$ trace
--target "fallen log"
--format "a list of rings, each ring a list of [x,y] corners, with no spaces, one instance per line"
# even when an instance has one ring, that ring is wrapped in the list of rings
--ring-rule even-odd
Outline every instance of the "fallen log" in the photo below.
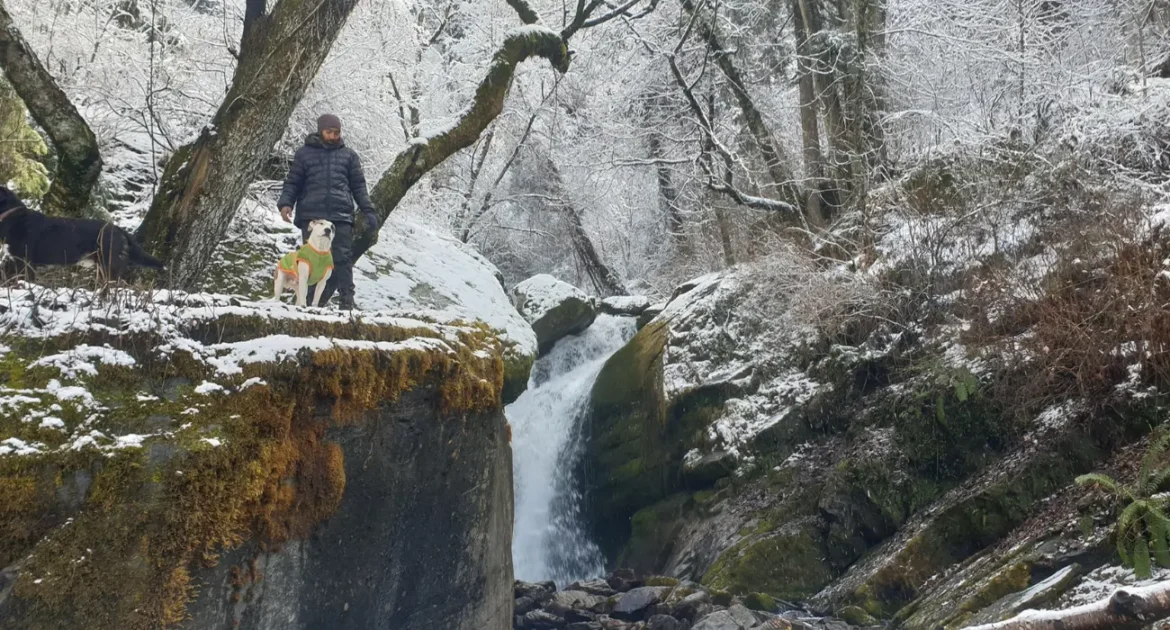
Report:
[[[1170,618],[1170,580],[1146,587],[1118,589],[1108,599],[1064,610],[1025,611],[1011,619],[991,624],[972,626],[967,630],[1138,630],[1156,621]]]

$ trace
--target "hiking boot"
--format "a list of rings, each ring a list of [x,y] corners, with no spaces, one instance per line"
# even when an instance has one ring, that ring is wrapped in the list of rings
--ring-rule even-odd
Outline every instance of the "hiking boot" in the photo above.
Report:
[[[358,310],[353,299],[341,299],[338,303],[338,309],[345,311],[351,311]]]

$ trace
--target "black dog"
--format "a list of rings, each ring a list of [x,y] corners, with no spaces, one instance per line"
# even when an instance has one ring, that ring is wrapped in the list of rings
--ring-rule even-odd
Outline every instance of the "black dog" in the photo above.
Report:
[[[7,188],[0,186],[0,241],[6,243],[11,258],[5,266],[4,277],[12,277],[22,272],[32,280],[32,266],[81,264],[88,266],[96,265],[106,280],[117,280],[124,276],[131,263],[162,270],[163,263],[145,252],[133,237],[125,230],[106,221],[50,216],[27,208],[19,198]]]

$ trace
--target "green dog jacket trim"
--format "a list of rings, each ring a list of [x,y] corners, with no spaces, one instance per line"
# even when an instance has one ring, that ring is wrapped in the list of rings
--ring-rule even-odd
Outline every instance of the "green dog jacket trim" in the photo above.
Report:
[[[334,268],[333,259],[331,252],[320,252],[307,243],[298,250],[289,253],[282,257],[278,264],[278,271],[297,277],[297,261],[304,261],[309,264],[310,270],[308,284],[315,285],[325,276],[326,272]]]

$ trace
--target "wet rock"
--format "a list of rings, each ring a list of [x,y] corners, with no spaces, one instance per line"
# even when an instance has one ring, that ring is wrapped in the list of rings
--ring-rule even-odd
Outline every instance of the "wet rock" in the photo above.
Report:
[[[627,592],[640,585],[636,578],[635,573],[629,569],[616,569],[606,580],[607,584],[615,591],[619,593]]]
[[[565,630],[602,630],[603,627],[601,623],[594,621],[590,621],[588,622],[581,622],[571,623],[566,626]]]
[[[514,619],[514,628],[521,630],[553,630],[565,627],[566,623],[564,618],[543,610],[535,610]]]
[[[710,595],[704,591],[699,591],[684,598],[673,606],[671,610],[671,615],[676,618],[693,622],[712,612],[711,599]]]
[[[677,619],[671,616],[659,614],[651,617],[647,620],[647,630],[683,630],[683,624]]]
[[[613,613],[615,617],[635,620],[641,617],[647,609],[659,603],[670,591],[672,587],[639,587],[629,591],[618,598]]]
[[[717,480],[729,476],[735,469],[738,463],[735,457],[729,452],[720,450],[712,453],[702,454],[695,452],[684,457],[681,470],[684,483],[689,487],[703,487],[714,484]]]
[[[605,580],[601,579],[580,582],[576,582],[568,586],[566,590],[581,591],[593,595],[604,597],[609,597],[617,593]]]
[[[737,604],[732,606],[726,610],[715,612],[705,616],[693,626],[691,630],[748,630],[755,627],[761,620],[747,608]]]
[[[514,596],[518,599],[524,597],[530,597],[534,599],[541,600],[557,590],[555,583],[551,581],[547,581],[536,583],[531,583],[520,581],[515,581],[514,586]]]
[[[514,614],[520,616],[521,616],[537,608],[541,605],[540,601],[532,597],[520,597],[514,601]]]
[[[605,598],[588,594],[582,591],[567,590],[553,593],[547,603],[544,604],[545,610],[558,614],[563,615],[567,612],[575,609],[580,610],[584,610],[589,609],[603,602]]]

